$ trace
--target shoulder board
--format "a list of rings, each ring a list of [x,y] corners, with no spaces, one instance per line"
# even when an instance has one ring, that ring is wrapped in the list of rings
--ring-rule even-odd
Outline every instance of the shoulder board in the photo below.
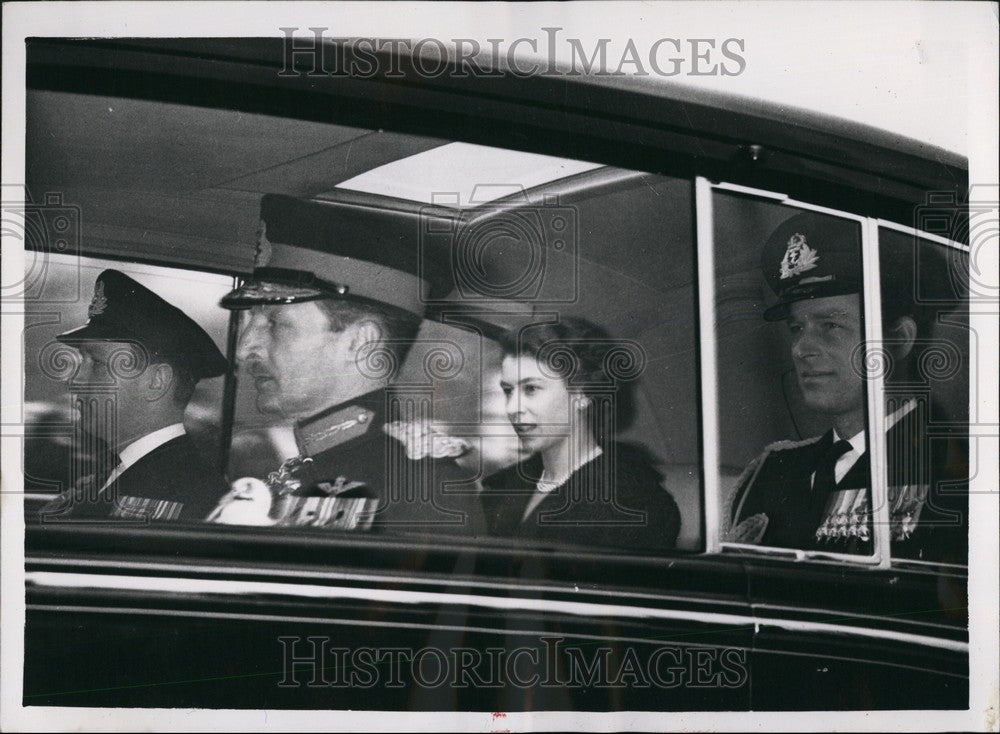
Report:
[[[750,488],[756,480],[758,474],[763,467],[769,455],[777,452],[799,448],[815,444],[823,437],[821,435],[798,441],[786,440],[776,441],[766,446],[759,455],[748,463],[733,486],[728,498],[729,514],[731,520],[738,518]]]
[[[768,454],[780,451],[804,447],[817,443],[822,437],[822,435],[796,441],[788,440],[783,440],[774,442],[766,446],[761,455],[761,459]]]
[[[353,405],[299,424],[295,425],[295,438],[303,457],[314,456],[367,433],[373,423],[374,411],[357,405]]]

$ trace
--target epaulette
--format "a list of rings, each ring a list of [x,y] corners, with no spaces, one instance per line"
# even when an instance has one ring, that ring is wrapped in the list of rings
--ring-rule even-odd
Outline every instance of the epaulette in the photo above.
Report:
[[[788,440],[782,440],[774,442],[766,446],[762,452],[760,458],[762,458],[771,453],[778,451],[804,447],[818,442],[823,437],[820,435],[796,441]]]
[[[749,479],[755,478],[757,472],[763,465],[769,455],[776,452],[786,450],[804,447],[818,442],[822,437],[822,435],[796,441],[788,440],[780,440],[767,445],[756,458],[750,461],[735,483],[737,490]]]
[[[297,444],[303,457],[316,456],[328,450],[367,433],[374,421],[375,412],[359,405],[352,405],[302,420],[295,425],[294,431]]]
[[[822,435],[796,441],[788,440],[780,440],[767,445],[760,454],[749,462],[734,484],[728,498],[728,510],[727,514],[731,520],[737,518],[742,510],[743,503],[746,498],[746,492],[756,479],[757,474],[764,465],[769,455],[776,452],[812,445],[822,439]],[[735,514],[732,510],[734,503],[737,505]]]

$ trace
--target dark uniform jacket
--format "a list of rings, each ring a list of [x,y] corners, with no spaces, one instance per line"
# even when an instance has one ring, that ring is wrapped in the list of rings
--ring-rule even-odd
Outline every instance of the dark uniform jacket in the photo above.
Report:
[[[737,483],[732,505],[730,541],[811,550],[838,552],[870,553],[873,528],[869,494],[870,450],[863,453],[831,493],[813,492],[812,481],[817,464],[833,443],[832,430],[820,437],[797,442],[785,441],[772,444],[748,466]],[[946,435],[929,440],[923,402],[918,404],[887,431],[889,516],[894,556],[965,564],[967,556],[967,448],[961,439]]]
[[[110,520],[116,522],[139,522],[172,520],[203,521],[228,488],[222,475],[210,467],[200,455],[190,437],[185,434],[161,444],[128,467],[102,492],[96,476],[85,477],[74,489],[63,493],[39,511],[52,521],[68,519],[91,520]]]
[[[633,446],[615,443],[605,448],[603,453],[578,469],[560,486],[548,493],[526,518],[522,519],[543,471],[541,459],[537,454],[484,480],[483,502],[488,525],[493,534],[542,541],[555,541],[616,548],[661,549],[674,547],[680,526],[679,510],[671,494],[662,487],[662,475],[653,465],[647,453]]]
[[[295,435],[303,461],[290,474],[296,487],[278,499],[277,520],[282,525],[407,532],[435,536],[441,534],[478,535],[483,531],[477,496],[470,480],[450,459],[408,459],[404,444],[386,433],[385,425],[415,407],[406,396],[381,389],[338,404],[296,424]]]

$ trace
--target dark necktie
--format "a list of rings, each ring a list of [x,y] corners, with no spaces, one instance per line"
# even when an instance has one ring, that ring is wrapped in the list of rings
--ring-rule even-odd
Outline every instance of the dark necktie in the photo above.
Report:
[[[817,463],[813,485],[813,491],[816,497],[821,497],[835,490],[836,486],[835,467],[838,459],[853,448],[849,441],[841,439],[833,443],[831,447],[822,455]]]

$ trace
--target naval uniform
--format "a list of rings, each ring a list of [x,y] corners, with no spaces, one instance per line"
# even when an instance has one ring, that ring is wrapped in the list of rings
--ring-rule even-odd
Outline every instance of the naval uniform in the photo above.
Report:
[[[478,502],[469,478],[451,460],[427,458],[412,460],[407,457],[405,445],[386,430],[405,401],[384,388],[341,403],[299,422],[294,429],[300,455],[286,465],[284,476],[271,475],[271,485],[277,488],[276,509],[271,512],[279,525],[298,527],[325,527],[335,529],[370,529],[424,534],[479,535],[482,530]]]
[[[54,522],[70,519],[147,522],[151,520],[202,521],[228,487],[221,474],[205,462],[180,422],[155,429],[124,447],[111,447],[121,453],[97,462],[106,471],[86,477],[39,510],[43,520]],[[144,360],[186,370],[195,381],[225,374],[229,366],[212,338],[189,316],[131,277],[110,268],[97,275],[86,323],[57,335],[58,341],[82,350],[89,343],[122,343],[134,346],[134,366],[125,361],[107,366],[111,379],[118,380],[116,370],[145,369]],[[146,406],[134,403],[120,406],[121,411],[142,411]],[[100,383],[102,393],[107,385]],[[83,386],[85,399],[88,386]]]
[[[771,445],[745,469],[734,492],[728,541],[798,549],[871,554],[872,550],[872,517],[869,494],[869,453],[865,451],[832,488],[816,489],[819,467],[835,443],[834,431],[803,441],[782,441]],[[967,449],[960,438],[928,441],[924,403],[909,403],[903,415],[886,432],[888,456],[888,498],[893,557],[956,563],[967,562]]]
[[[147,435],[121,451],[123,463],[114,468],[107,478],[92,475],[83,478],[75,489],[63,493],[39,510],[46,521],[56,522],[65,520],[156,521],[202,521],[228,487],[222,475],[208,466],[197,450],[189,435],[177,424]],[[129,455],[134,446],[143,452],[133,460]],[[94,498],[80,496],[95,494]]]

